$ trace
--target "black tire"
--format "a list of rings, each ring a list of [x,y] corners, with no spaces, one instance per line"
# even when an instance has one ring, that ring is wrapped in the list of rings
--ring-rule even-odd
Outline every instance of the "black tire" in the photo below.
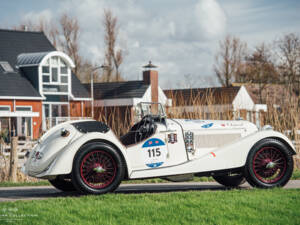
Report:
[[[242,184],[246,182],[246,180],[243,175],[244,174],[236,174],[230,175],[232,174],[227,174],[225,175],[213,176],[214,179],[220,184],[230,188],[234,188],[237,187]]]
[[[261,188],[266,188],[281,187],[285,185],[289,180],[292,174],[293,170],[293,161],[292,154],[288,147],[283,143],[277,140],[270,138],[264,139],[255,144],[253,148],[249,152],[244,170],[244,175],[247,181],[251,186]]]
[[[72,179],[73,184],[78,191],[83,194],[103,194],[114,191],[119,185],[124,178],[125,170],[125,164],[122,159],[119,153],[111,146],[107,144],[97,142],[99,143],[90,143],[83,146],[81,148],[76,154],[73,162]]]
[[[62,179],[60,176],[58,176],[54,179],[48,181],[56,188],[62,191],[67,192],[76,191],[76,189],[71,181],[71,180]]]

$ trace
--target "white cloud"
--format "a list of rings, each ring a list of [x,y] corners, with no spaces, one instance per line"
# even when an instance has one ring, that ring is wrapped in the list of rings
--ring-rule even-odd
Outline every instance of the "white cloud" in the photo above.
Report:
[[[30,12],[24,15],[21,19],[23,21],[34,21],[36,25],[37,24],[39,23],[40,19],[42,19],[46,22],[48,22],[52,20],[53,18],[53,14],[51,10],[50,9],[46,9],[39,12]]]
[[[196,5],[195,10],[196,18],[198,19],[197,21],[200,25],[202,29],[205,33],[208,38],[211,37],[220,36],[225,31],[226,25],[226,16],[223,10],[219,4],[214,0],[200,0]]]
[[[90,58],[94,63],[101,64],[103,63],[104,48],[102,20],[103,16],[103,9],[110,8],[117,17],[120,24],[119,41],[120,46],[126,48],[129,52],[121,69],[126,79],[136,79],[141,76],[141,67],[151,60],[155,64],[159,66],[160,83],[163,87],[173,86],[181,81],[184,74],[191,74],[197,76],[201,75],[206,76],[211,74],[211,62],[213,58],[213,50],[219,36],[223,34],[226,26],[226,17],[222,9],[216,0],[192,0],[189,5],[179,0],[166,1],[162,6],[160,1],[151,7],[144,2],[133,0],[117,0],[113,1],[97,0],[67,0],[60,1],[58,7],[59,11],[52,11],[46,10],[39,13],[31,12],[26,16],[30,17],[34,15],[37,17],[42,13],[45,17],[56,18],[65,11],[74,15],[78,18],[82,30],[81,35],[81,51],[84,56]]]

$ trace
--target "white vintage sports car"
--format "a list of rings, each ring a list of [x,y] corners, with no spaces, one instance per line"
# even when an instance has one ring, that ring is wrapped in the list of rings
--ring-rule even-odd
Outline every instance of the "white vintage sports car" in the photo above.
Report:
[[[259,131],[255,125],[249,122],[240,120],[226,121],[171,119],[166,118],[163,107],[159,104],[153,103],[140,103],[141,120],[132,127],[126,135],[118,138],[108,126],[103,123],[92,120],[73,121],[60,124],[51,129],[41,137],[36,147],[27,154],[28,158],[22,169],[24,173],[30,176],[49,180],[52,185],[60,190],[67,191],[77,190],[82,193],[101,194],[113,191],[118,187],[122,180],[152,178],[156,177],[174,181],[182,181],[189,180],[195,176],[213,176],[216,181],[228,187],[236,187],[247,180],[252,186],[264,188],[280,187],[285,185],[289,180],[293,171],[293,160],[292,155],[296,154],[295,149],[289,139],[282,134],[266,128]]]

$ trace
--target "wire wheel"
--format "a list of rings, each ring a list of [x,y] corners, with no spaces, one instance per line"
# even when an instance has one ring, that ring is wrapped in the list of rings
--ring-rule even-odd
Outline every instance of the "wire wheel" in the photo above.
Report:
[[[92,188],[99,189],[105,188],[106,187],[110,185],[114,180],[116,176],[117,172],[117,166],[116,162],[112,156],[108,153],[105,151],[98,150],[94,150],[86,154],[82,160],[80,167],[80,175],[85,184]]]
[[[256,177],[262,182],[270,184],[275,183],[281,179],[284,175],[286,171],[287,167],[287,160],[283,152],[278,149],[274,147],[264,147],[255,153],[253,160],[253,171]]]

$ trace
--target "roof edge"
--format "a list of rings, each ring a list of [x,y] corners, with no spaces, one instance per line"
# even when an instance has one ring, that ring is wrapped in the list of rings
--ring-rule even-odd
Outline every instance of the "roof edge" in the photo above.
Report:
[[[0,96],[0,99],[4,99],[15,100],[44,100],[47,98],[43,97],[39,97],[27,96]]]

